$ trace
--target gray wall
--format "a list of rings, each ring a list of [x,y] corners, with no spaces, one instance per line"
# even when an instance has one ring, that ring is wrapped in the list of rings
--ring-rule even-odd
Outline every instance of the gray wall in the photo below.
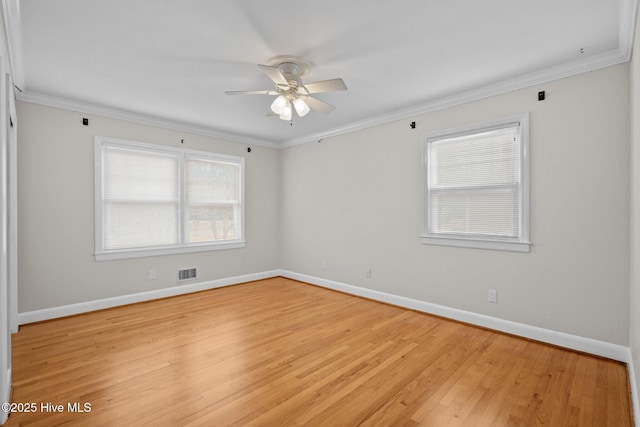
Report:
[[[176,268],[198,266],[199,281],[204,281],[272,270],[279,267],[280,151],[255,145],[249,154],[246,145],[59,109],[21,102],[18,106],[19,124],[19,278],[19,313],[176,286]],[[94,200],[93,135],[105,136],[240,156],[246,158],[246,248],[239,249],[113,261],[95,262],[94,257]],[[148,269],[157,269],[157,280],[148,280]],[[89,117],[89,126],[82,126],[82,117]]]
[[[624,64],[529,88],[324,140],[288,148],[282,154],[282,268],[292,271],[491,316],[622,345],[628,345],[629,307],[629,65]],[[485,250],[421,245],[419,237],[421,226],[421,141],[424,134],[496,119],[530,111],[531,191],[531,252],[527,254]],[[498,290],[498,304],[487,303],[487,289]],[[537,102],[537,91],[545,89],[548,100]],[[415,119],[417,127],[412,131],[408,124]],[[372,278],[364,277],[367,269],[372,268]],[[321,268],[322,260],[327,260],[327,270]]]

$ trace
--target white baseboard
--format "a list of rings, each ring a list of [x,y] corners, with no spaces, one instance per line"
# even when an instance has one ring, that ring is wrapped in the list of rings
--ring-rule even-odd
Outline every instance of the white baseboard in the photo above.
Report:
[[[639,425],[640,419],[637,418],[640,417],[640,402],[638,396],[638,390],[636,382],[635,372],[633,359],[633,355],[630,348],[628,350],[628,355],[627,370],[629,379],[631,399],[632,408],[634,416],[634,425]]]
[[[129,304],[157,299],[222,287],[279,276],[281,272],[278,270],[268,271],[202,282],[188,284],[145,292],[79,303],[56,307],[20,313],[18,315],[18,322],[20,325],[62,317]]]
[[[538,327],[457,309],[441,305],[346,284],[334,281],[284,270],[280,270],[281,276],[358,296],[447,318],[543,342],[623,362],[631,365],[630,351],[628,347]]]
[[[304,282],[354,295],[467,323],[591,354],[627,363],[634,417],[640,415],[640,406],[631,351],[628,347],[502,319],[466,311],[405,297],[285,270],[268,271],[197,283],[86,302],[21,313],[18,314],[18,321],[20,325],[77,314],[139,302],[179,295],[280,276]],[[6,421],[7,414],[0,411],[0,425]],[[3,383],[1,393],[10,393],[10,383],[6,387]]]
[[[274,277],[281,276],[358,296],[452,319],[495,330],[579,351],[624,362],[631,366],[631,354],[628,347],[520,323],[431,303],[419,300],[346,284],[330,280],[284,270],[268,271],[178,286],[139,293],[20,313],[18,315],[18,321],[20,325],[98,310],[139,302],[168,297]]]

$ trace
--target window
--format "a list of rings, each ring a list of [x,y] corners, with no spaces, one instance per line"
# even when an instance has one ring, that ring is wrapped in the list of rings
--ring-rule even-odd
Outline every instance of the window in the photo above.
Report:
[[[94,137],[95,170],[96,260],[103,260],[244,247],[243,225],[244,221],[243,187],[244,183],[244,158],[235,157],[101,137]]]
[[[455,130],[428,136],[423,141],[424,200],[424,220],[422,240],[425,244],[443,245],[529,252],[528,217],[528,116],[524,115],[470,128]]]

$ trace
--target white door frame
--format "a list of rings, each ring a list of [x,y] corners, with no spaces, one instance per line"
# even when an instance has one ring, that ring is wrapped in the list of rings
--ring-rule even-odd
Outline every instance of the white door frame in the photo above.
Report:
[[[17,206],[18,202],[17,169],[18,158],[17,155],[17,116],[14,93],[12,85],[12,80],[5,73],[6,79],[6,87],[7,103],[6,120],[5,124],[7,131],[8,157],[8,250],[9,263],[8,268],[9,275],[8,280],[8,308],[10,333],[18,333],[18,221],[18,211]]]
[[[6,58],[0,56],[0,177],[0,314],[0,362],[0,403],[8,402],[10,397],[11,377],[11,344],[9,304],[9,275],[8,271],[9,263],[9,169],[7,131],[7,109]],[[0,423],[5,423],[8,414],[0,409]]]

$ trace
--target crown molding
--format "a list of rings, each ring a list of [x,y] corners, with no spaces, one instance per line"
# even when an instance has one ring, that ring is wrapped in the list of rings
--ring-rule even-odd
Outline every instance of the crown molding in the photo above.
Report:
[[[10,66],[11,74],[14,83],[20,90],[24,89],[25,84],[24,79],[22,32],[20,12],[20,0],[1,0],[2,17],[5,30],[5,37],[7,42],[9,62]]]
[[[627,61],[631,59],[635,37],[635,31],[637,23],[637,18],[638,0],[620,0],[619,23],[619,32],[618,49],[627,59]]]
[[[354,122],[324,131],[278,142],[269,140],[252,138],[233,133],[223,132],[212,128],[179,122],[142,114],[34,92],[25,91],[16,94],[19,101],[43,105],[159,127],[242,143],[281,149],[329,138],[408,118],[521,89],[627,62],[630,58],[629,44],[625,46],[625,51],[618,49],[583,58],[553,67],[529,73],[486,86],[440,98],[421,104]],[[637,0],[629,0],[635,4]]]
[[[354,122],[327,130],[281,141],[254,138],[240,134],[224,132],[213,128],[185,123],[148,115],[27,91],[24,85],[19,0],[2,0],[2,10],[9,50],[9,59],[14,83],[25,91],[17,94],[17,100],[87,113],[216,138],[279,149],[290,147],[341,135],[387,123],[400,120],[521,89],[627,62],[631,59],[635,34],[638,0],[620,0],[618,48],[603,53],[582,58],[542,70],[535,71],[482,87],[431,100],[424,103]]]
[[[616,49],[556,66],[522,75],[493,84],[444,97],[386,114],[379,115],[322,132],[283,141],[280,147],[285,148],[312,142],[316,142],[328,138],[411,117],[498,95],[509,92],[568,77],[627,62],[631,59],[629,53]]]
[[[24,91],[17,94],[18,101],[36,104],[90,114],[147,125],[158,127],[181,132],[186,132],[194,134],[236,142],[272,148],[281,148],[281,145],[276,142],[263,139],[258,139],[221,131],[207,127],[170,120],[162,118],[94,104],[79,101],[55,96],[47,95],[35,92]]]
[[[280,147],[285,148],[312,142],[316,142],[324,139],[415,116],[517,90],[584,73],[627,62],[631,59],[637,22],[638,0],[620,0],[618,45],[617,49],[569,62],[550,68],[529,73],[487,86],[444,97],[386,114],[376,116],[325,131],[283,141]]]
[[[597,55],[591,56],[542,70],[537,71],[502,81],[498,83],[436,99],[429,102],[350,123],[346,125],[292,139],[281,141],[275,141],[253,138],[233,133],[223,132],[215,129],[122,110],[34,92],[25,91],[17,94],[17,99],[21,101],[80,112],[185,132],[242,143],[281,149],[329,138],[400,120],[513,91],[627,62],[630,58],[629,54],[617,49]]]

